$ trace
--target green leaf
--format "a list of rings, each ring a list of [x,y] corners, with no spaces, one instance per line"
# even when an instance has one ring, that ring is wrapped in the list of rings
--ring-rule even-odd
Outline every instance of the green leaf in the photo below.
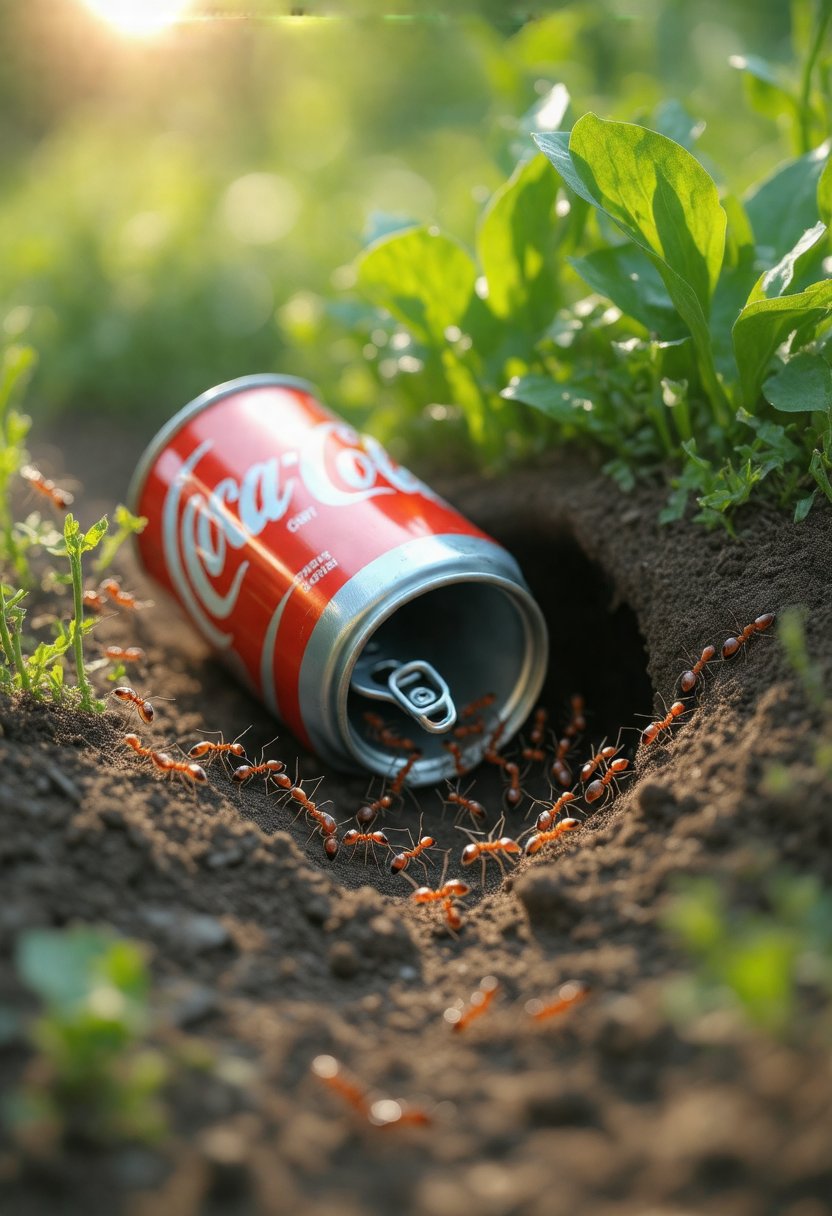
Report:
[[[0,421],[4,417],[12,400],[21,394],[37,362],[36,354],[32,347],[12,345],[3,352],[2,364],[0,364]],[[28,428],[29,419],[18,415],[26,423],[26,431],[10,440],[8,436],[6,440],[14,443],[21,442]]]
[[[653,264],[640,249],[628,243],[591,252],[584,257],[567,259],[569,263],[593,290],[612,301],[623,313],[637,321],[649,331],[667,340],[674,340],[687,334],[687,329],[674,308],[660,275]]]
[[[16,955],[17,968],[24,982],[38,994],[43,1001],[56,1008],[69,1011],[87,996],[96,966],[111,947],[113,939],[110,934],[88,928],[75,928],[67,931],[31,930],[24,932],[18,940]]]
[[[94,550],[102,540],[108,529],[108,520],[106,514],[87,530],[81,543],[81,552],[83,553]]]
[[[815,488],[811,493],[797,502],[794,513],[793,522],[798,523],[803,522],[808,515],[811,509],[818,491]]]
[[[719,409],[725,399],[714,368],[707,322],[709,305],[723,259],[726,221],[714,181],[692,155],[674,141],[635,125],[601,120],[589,113],[577,122],[567,142],[565,133],[535,136],[539,146],[573,190],[608,216],[652,259],[676,308],[691,332],[699,358],[703,377],[715,408]]]
[[[748,409],[753,411],[766,371],[777,348],[794,330],[808,322],[816,323],[826,317],[832,309],[832,281],[824,281],[813,285],[798,294],[756,300],[744,307],[733,328],[734,351],[739,372],[743,399]]]
[[[773,65],[758,56],[732,55],[729,60],[730,66],[743,72],[747,96],[752,107],[759,113],[772,118],[778,118],[784,113],[794,115],[798,106],[797,99],[790,87],[781,77]]]
[[[772,298],[786,294],[795,279],[809,262],[815,260],[817,256],[816,247],[827,234],[827,226],[820,221],[803,233],[792,249],[787,252],[773,268],[762,275],[749,295],[748,304],[759,298]]]
[[[789,413],[824,411],[832,405],[832,373],[827,363],[819,356],[804,351],[794,356],[766,381],[763,389],[766,399],[778,410]]]
[[[815,449],[812,454],[809,470],[820,489],[832,504],[832,487],[827,470],[828,465],[821,450]]]
[[[693,118],[677,99],[668,99],[657,106],[653,118],[652,126],[660,134],[665,136],[690,151],[705,129],[705,122]]]
[[[585,393],[568,385],[540,375],[527,375],[503,390],[501,396],[533,407],[561,424],[581,425],[585,422],[581,415],[589,411],[592,405]]]
[[[482,217],[477,236],[477,254],[488,284],[488,305],[497,317],[511,318],[513,325],[524,325],[528,330],[539,331],[550,321],[555,311],[556,267],[551,256],[555,223],[554,210],[558,192],[558,184],[545,158],[539,155],[516,169],[509,181],[494,195]]]
[[[754,231],[756,244],[763,249],[766,261],[776,261],[795,245],[802,233],[813,226],[818,218],[818,185],[827,163],[832,142],[828,141],[807,154],[784,164],[754,190],[745,200],[746,209]]]
[[[817,184],[816,198],[818,213],[822,221],[829,225],[832,221],[832,159],[828,159],[824,167]]]
[[[474,295],[477,273],[473,259],[461,244],[431,228],[419,227],[382,239],[367,249],[357,262],[358,285],[376,305],[387,310],[422,342],[441,346],[446,341],[445,332],[448,327],[460,325]]]

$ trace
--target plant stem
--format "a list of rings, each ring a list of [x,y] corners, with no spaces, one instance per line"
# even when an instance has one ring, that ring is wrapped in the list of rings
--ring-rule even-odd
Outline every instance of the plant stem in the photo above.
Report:
[[[832,5],[821,0],[819,15],[812,44],[803,68],[799,101],[800,143],[800,151],[804,154],[810,151],[812,146],[810,101],[812,77],[826,34],[832,14]]]
[[[80,549],[76,551],[69,549],[69,558],[72,577],[74,605],[73,636],[73,646],[78,685],[81,695],[81,708],[89,712],[93,709],[90,685],[85,674],[83,651],[83,622],[84,618],[83,605],[82,570]]]
[[[22,688],[27,691],[31,691],[31,686],[22,653],[20,643],[19,634],[16,630],[14,637],[10,634],[6,612],[5,594],[0,584],[0,637],[10,670],[17,669]]]

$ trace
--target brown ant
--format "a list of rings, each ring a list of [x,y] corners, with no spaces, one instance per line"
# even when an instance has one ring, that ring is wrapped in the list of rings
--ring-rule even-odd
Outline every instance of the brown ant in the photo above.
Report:
[[[152,723],[156,714],[151,703],[140,695],[133,689],[127,686],[119,686],[112,690],[112,695],[124,704],[132,704],[141,720],[146,724]]]
[[[552,827],[545,830],[537,831],[527,839],[524,848],[525,855],[533,855],[549,844],[558,839],[563,833],[575,830],[581,826],[580,821],[574,818],[564,818]]]
[[[534,1021],[543,1021],[560,1015],[587,998],[590,994],[591,990],[588,985],[578,981],[570,981],[560,987],[557,998],[552,1002],[545,1004],[537,998],[526,1001],[525,1010]]]
[[[244,746],[239,741],[239,737],[232,742],[227,743],[223,740],[221,731],[220,740],[216,742],[208,740],[200,740],[191,747],[187,754],[192,759],[208,758],[209,762],[218,756],[227,764],[229,757],[245,758],[246,754]],[[232,776],[236,781],[241,779]]]
[[[187,781],[193,784],[203,784],[207,782],[207,775],[204,769],[198,764],[186,760],[182,761],[175,760],[167,753],[153,752],[151,758],[156,767],[166,774],[175,774],[181,776]]]
[[[468,813],[474,821],[484,819],[486,814],[485,810],[481,803],[468,797],[472,784],[463,794],[457,789],[450,788],[450,781],[447,798],[443,801],[443,805],[449,804],[457,807],[457,822],[461,814]]]
[[[368,711],[362,715],[379,743],[392,750],[403,750],[409,752],[413,752],[417,750],[416,744],[408,738],[399,736],[378,714]]]
[[[513,809],[520,805],[523,795],[519,766],[514,762],[506,762],[503,766],[503,771],[507,781],[503,796],[504,802],[507,807]]]
[[[498,721],[495,726],[488,739],[483,758],[486,762],[501,768],[504,768],[506,762],[499,752],[499,744],[505,729],[506,724],[505,721]]]
[[[477,1018],[484,1014],[500,990],[500,983],[494,975],[488,975],[481,980],[478,988],[472,995],[466,1010],[461,1000],[445,1010],[443,1015],[444,1019],[454,1031],[460,1032],[466,1029]]]
[[[575,694],[570,697],[571,718],[564,732],[566,736],[573,739],[586,730],[586,721],[584,713],[585,707],[585,702],[583,696]]]
[[[435,846],[435,839],[429,835],[421,836],[421,820],[420,822],[420,835],[418,841],[414,843],[412,835],[410,836],[411,842],[411,848],[395,854],[390,863],[390,871],[395,874],[400,873],[407,869],[411,861],[417,861],[422,867],[427,878],[427,867],[425,862],[422,858],[422,854],[426,853]]]
[[[566,804],[575,800],[578,795],[573,791],[566,791],[556,800],[546,807],[538,816],[536,822],[536,830],[541,832],[546,831],[553,825],[561,811]]]
[[[546,759],[545,742],[545,731],[548,718],[548,711],[543,707],[538,707],[534,712],[533,724],[530,734],[530,744],[522,750],[522,756],[524,760],[532,762],[545,763]]]
[[[448,929],[455,934],[462,926],[462,918],[453,901],[466,897],[471,891],[470,886],[460,879],[454,878],[446,881],[445,876],[447,872],[449,855],[446,851],[442,873],[438,887],[418,886],[409,874],[402,874],[414,888],[410,897],[413,902],[422,905],[440,903],[442,908]]]
[[[389,810],[393,802],[393,798],[390,793],[382,792],[378,799],[367,802],[359,808],[355,816],[356,821],[361,827],[366,826],[373,822],[379,812]]]
[[[775,614],[770,612],[757,617],[751,624],[745,626],[737,637],[729,637],[723,644],[721,652],[723,659],[728,659],[736,655],[739,651],[755,633],[763,632],[768,629],[775,619]]]
[[[683,693],[687,694],[693,691],[706,664],[712,661],[716,654],[716,648],[709,643],[703,649],[699,658],[690,669],[683,672],[679,680],[680,689]]]
[[[144,650],[138,647],[129,647],[125,648],[117,646],[106,646],[104,650],[104,657],[112,661],[118,661],[128,663],[139,662],[144,661],[146,656]]]
[[[270,775],[273,779],[285,769],[285,763],[274,759],[269,759],[256,764],[249,763],[236,767],[231,774],[231,779],[235,782],[241,784],[256,775],[264,775],[267,785]]]
[[[145,758],[149,758],[156,754],[152,748],[143,746],[137,735],[131,733],[124,736],[122,741],[124,745],[128,746],[138,755]]]
[[[683,702],[675,701],[663,719],[652,721],[641,733],[641,745],[647,746],[654,742],[660,733],[670,728],[675,719],[683,714],[687,708]]]
[[[489,859],[494,859],[503,873],[505,874],[504,858],[517,856],[522,852],[521,847],[515,839],[507,836],[496,836],[504,828],[504,819],[501,819],[484,840],[477,840],[473,837],[483,835],[464,828],[458,828],[469,836],[470,843],[463,848],[460,858],[462,866],[469,866],[479,859],[481,863],[481,885],[485,887],[486,866]]]
[[[617,777],[629,767],[629,760],[622,757],[617,759],[613,759],[602,776],[594,780],[589,784],[584,792],[584,797],[587,803],[593,803],[603,796]]]
[[[46,478],[34,465],[24,465],[20,470],[20,474],[34,490],[46,498],[59,510],[65,510],[72,504],[74,497],[71,492],[58,488],[53,480]]]
[[[465,719],[470,718],[491,707],[494,703],[496,699],[496,694],[490,693],[482,696],[469,703],[460,710],[460,718]]]
[[[97,614],[102,613],[108,606],[104,597],[100,595],[98,591],[90,589],[83,592],[82,599],[82,603],[84,608]]]
[[[465,739],[472,736],[478,736],[483,734],[485,727],[483,722],[479,721],[475,721],[470,723],[463,723],[456,726],[453,731],[453,734],[456,739]]]
[[[562,737],[558,742],[551,770],[551,775],[561,787],[568,787],[572,782],[572,773],[566,761],[566,756],[571,749],[577,736],[586,730],[586,721],[584,713],[584,698],[578,694],[573,694],[570,700],[571,715]]]
[[[571,748],[573,740],[567,736],[558,741],[551,769],[551,775],[561,787],[569,786],[572,781],[572,772],[564,760]]]
[[[381,1098],[373,1101],[370,1096],[332,1055],[319,1055],[312,1061],[311,1068],[314,1075],[325,1085],[335,1093],[349,1106],[374,1126],[381,1128],[400,1126],[428,1126],[432,1121],[431,1116],[421,1108],[411,1107],[395,1099]]]
[[[318,831],[323,836],[325,853],[330,858],[334,858],[338,850],[337,825],[333,816],[324,810],[308,796],[298,781],[294,781],[285,773],[272,774],[272,779],[300,808],[298,813],[305,812],[316,823],[313,831]],[[344,838],[344,843],[358,843],[354,841],[347,841],[348,832]]]

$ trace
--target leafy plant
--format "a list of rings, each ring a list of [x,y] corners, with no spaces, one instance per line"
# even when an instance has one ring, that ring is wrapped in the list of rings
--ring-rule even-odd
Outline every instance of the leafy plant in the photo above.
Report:
[[[832,502],[832,344],[832,280],[826,278],[832,196],[829,144],[821,143],[784,165],[741,200],[721,193],[713,177],[690,149],[699,131],[681,110],[661,106],[653,115],[654,128],[585,114],[568,130],[540,130],[534,137],[544,157],[525,158],[482,214],[473,253],[437,229],[413,226],[376,239],[356,263],[356,287],[399,327],[388,341],[401,351],[391,373],[430,403],[429,415],[450,422],[461,410],[474,448],[491,466],[552,443],[583,440],[608,450],[610,472],[627,486],[639,475],[662,473],[673,487],[662,521],[678,519],[694,496],[703,522],[731,527],[730,513],[763,489],[803,519],[820,495]],[[830,4],[821,4],[809,57],[812,80],[829,20]],[[812,98],[797,106],[803,128],[814,135],[818,124]],[[530,406],[546,420],[533,424],[517,410],[517,402]],[[594,293],[575,300],[578,278]],[[561,121],[568,111],[568,94],[554,115]]]
[[[95,698],[85,671],[83,649],[83,637],[94,627],[94,621],[84,619],[82,558],[84,554],[95,550],[103,540],[108,528],[108,521],[105,515],[84,533],[72,513],[68,513],[65,518],[63,539],[48,551],[54,555],[66,557],[69,562],[74,605],[74,614],[66,632],[67,643],[73,650],[81,708],[86,711],[103,711],[104,705]]]
[[[118,551],[131,535],[137,535],[143,533],[148,521],[146,517],[133,515],[125,505],[120,504],[116,506],[114,514],[116,527],[103,541],[100,554],[94,564],[96,572],[101,573],[111,565]]]
[[[19,581],[28,583],[30,575],[23,549],[16,536],[10,497],[10,489],[18,472],[28,462],[29,456],[24,444],[32,423],[30,418],[13,408],[13,403],[21,395],[35,364],[35,354],[30,347],[12,346],[5,349],[0,366],[0,562],[13,570]]]
[[[713,1008],[731,1007],[742,1012],[754,1024],[777,1035],[797,1034],[809,1008],[800,999],[805,990],[821,993],[827,1014],[832,993],[832,899],[815,877],[801,877],[782,871],[768,876],[752,907],[734,907],[714,879],[698,879],[685,885],[672,901],[665,917],[665,925],[697,966],[693,975],[673,982],[667,991],[671,1010],[687,1021]]]
[[[27,1070],[22,1086],[6,1105],[6,1117],[17,1137],[26,1141],[63,1133],[99,1142],[127,1139],[156,1140],[165,1129],[165,1116],[158,1096],[167,1076],[163,1057],[144,1043],[150,1026],[148,973],[142,946],[104,931],[81,927],[63,931],[30,930],[20,936],[15,959],[20,977],[38,996],[45,1007],[29,1028],[35,1056]]]

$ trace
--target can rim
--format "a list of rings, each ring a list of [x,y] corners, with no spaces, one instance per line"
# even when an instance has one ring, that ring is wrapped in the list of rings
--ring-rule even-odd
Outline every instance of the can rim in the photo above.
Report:
[[[176,412],[154,435],[142,452],[130,481],[126,496],[126,504],[131,513],[136,514],[141,495],[148,475],[158,456],[186,422],[224,398],[237,392],[255,388],[268,387],[295,388],[319,398],[318,388],[303,378],[277,373],[255,373],[235,378],[205,391]]]

